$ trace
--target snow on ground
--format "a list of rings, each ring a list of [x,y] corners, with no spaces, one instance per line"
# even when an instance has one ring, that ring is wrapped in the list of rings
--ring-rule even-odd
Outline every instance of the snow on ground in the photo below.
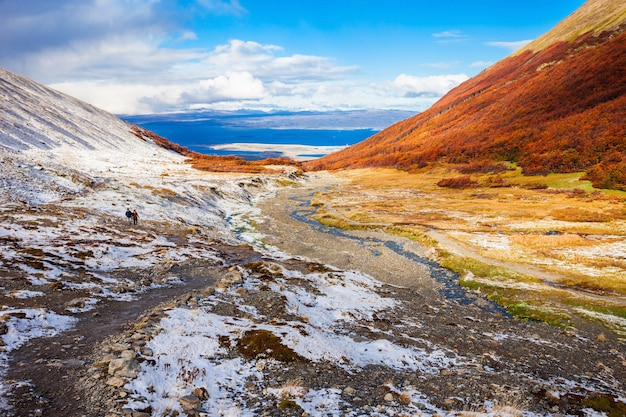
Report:
[[[267,379],[276,363],[273,359],[229,359],[230,350],[238,344],[244,334],[252,330],[265,330],[279,336],[283,344],[308,361],[315,362],[327,361],[343,367],[350,372],[358,372],[368,365],[381,365],[394,369],[405,369],[436,374],[442,369],[463,364],[457,356],[436,348],[429,350],[400,346],[385,339],[376,337],[370,340],[355,340],[348,334],[341,334],[342,322],[371,322],[375,314],[383,312],[396,306],[397,301],[377,295],[376,291],[380,284],[365,275],[351,271],[304,274],[283,269],[279,273],[284,277],[270,283],[249,278],[242,284],[245,291],[258,291],[261,286],[269,285],[274,293],[273,297],[287,299],[288,312],[301,319],[279,324],[268,324],[259,313],[249,319],[215,314],[212,307],[225,302],[239,305],[237,288],[232,288],[204,300],[204,306],[194,310],[180,308],[169,310],[160,322],[160,331],[147,345],[156,359],[155,363],[144,362],[138,377],[126,386],[135,400],[129,404],[129,408],[144,409],[149,404],[156,415],[182,409],[178,401],[196,387],[207,387],[209,399],[202,405],[209,415],[255,416],[255,412],[246,406],[247,383]],[[308,390],[301,386],[293,386],[297,404],[312,415],[341,415],[339,393],[332,390]],[[270,389],[265,393],[280,397],[280,392]],[[224,346],[224,339],[229,340],[230,347]],[[421,398],[417,391],[410,396]]]
[[[3,346],[3,351],[0,351],[0,410],[8,410],[7,395],[10,386],[3,381],[6,373],[8,358],[10,352],[16,349],[29,340],[33,338],[51,336],[63,331],[71,327],[76,319],[65,315],[61,315],[41,309],[22,309],[2,308],[0,311],[2,331],[4,334],[0,340]]]
[[[0,339],[6,345],[0,361],[6,361],[6,354],[30,338],[53,334],[72,324],[71,313],[88,310],[104,298],[132,301],[133,294],[155,285],[181,284],[178,278],[163,272],[147,283],[132,282],[115,274],[121,268],[139,271],[160,266],[166,272],[168,266],[190,259],[221,262],[210,246],[217,240],[236,242],[227,220],[246,209],[259,189],[271,187],[271,181],[246,175],[212,174],[196,171],[184,163],[184,157],[134,135],[129,124],[110,114],[4,70],[0,69],[0,108],[4,112],[0,124],[0,247],[0,273],[10,278],[9,284],[0,289],[0,296],[20,299],[44,297],[53,285],[72,290],[81,290],[88,295],[67,308],[67,317],[44,310],[17,311],[7,306],[0,306],[3,328]],[[139,225],[129,225],[125,217],[127,207],[139,212]],[[7,385],[0,383],[4,393]]]

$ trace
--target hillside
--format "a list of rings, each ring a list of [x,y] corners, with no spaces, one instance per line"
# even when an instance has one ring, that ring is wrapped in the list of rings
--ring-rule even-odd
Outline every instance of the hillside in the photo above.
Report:
[[[425,112],[391,126],[363,142],[307,164],[308,169],[332,169],[370,167],[392,167],[412,171],[435,161],[459,164],[504,161],[516,163],[529,175],[585,171],[596,187],[626,190],[626,32],[626,4],[618,0],[590,0],[549,32],[532,43],[452,90]]]

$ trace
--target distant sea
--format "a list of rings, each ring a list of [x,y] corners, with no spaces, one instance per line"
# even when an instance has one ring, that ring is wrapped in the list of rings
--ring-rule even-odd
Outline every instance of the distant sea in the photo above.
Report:
[[[362,111],[360,112],[284,112],[271,114],[255,112],[206,112],[158,115],[122,116],[127,121],[136,124],[191,150],[210,155],[235,155],[250,160],[284,156],[295,157],[299,159],[314,159],[339,149],[362,141],[378,132],[382,128],[415,113],[400,111]]]

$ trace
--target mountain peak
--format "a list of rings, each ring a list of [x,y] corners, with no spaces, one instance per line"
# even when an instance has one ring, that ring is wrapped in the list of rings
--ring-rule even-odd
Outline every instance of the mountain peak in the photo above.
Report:
[[[596,36],[603,32],[611,32],[620,31],[620,28],[626,20],[626,3],[622,0],[587,0],[583,5],[563,20],[547,33],[541,36],[524,47],[516,53],[526,50],[537,52],[543,50],[552,45],[559,42],[571,42],[588,33],[591,33]]]

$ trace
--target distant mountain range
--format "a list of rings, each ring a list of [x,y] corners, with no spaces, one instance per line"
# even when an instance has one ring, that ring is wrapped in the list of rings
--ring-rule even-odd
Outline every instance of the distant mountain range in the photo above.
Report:
[[[266,112],[251,110],[225,111],[201,111],[161,114],[121,116],[123,119],[139,125],[157,122],[198,122],[211,121],[223,126],[263,129],[291,129],[314,130],[349,130],[364,129],[381,130],[396,122],[414,116],[415,112],[400,110],[374,110],[330,111],[274,111]]]
[[[361,143],[307,164],[308,169],[335,169],[365,167],[391,167],[412,171],[436,162],[477,165],[501,161],[513,162],[522,167],[524,173],[530,175],[584,171],[596,187],[626,190],[626,32],[626,3],[622,0],[589,0],[552,30],[520,50],[455,88],[426,111],[391,126]]]

